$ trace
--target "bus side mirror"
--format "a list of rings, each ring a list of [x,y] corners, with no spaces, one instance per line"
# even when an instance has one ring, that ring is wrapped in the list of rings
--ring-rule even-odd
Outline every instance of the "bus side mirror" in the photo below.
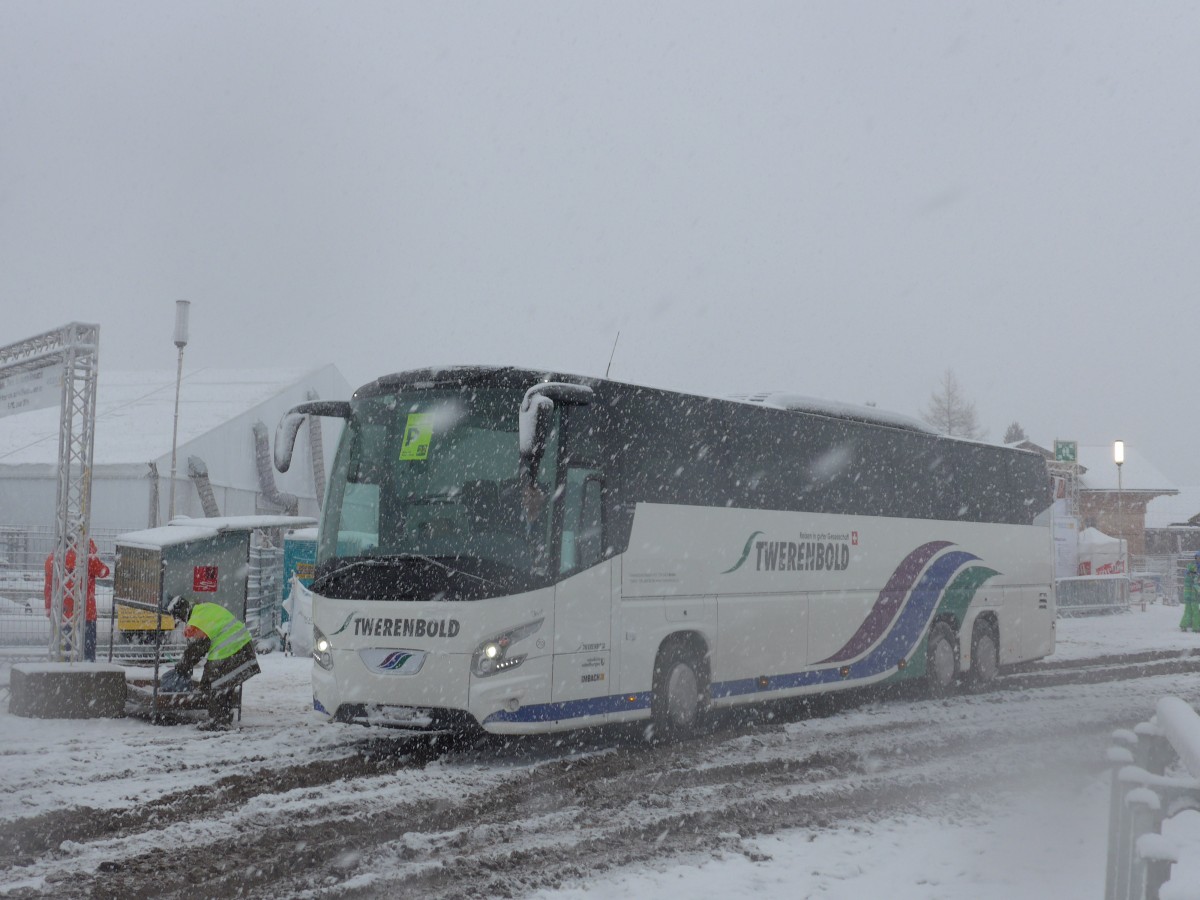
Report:
[[[277,427],[274,445],[274,464],[279,473],[285,473],[289,470],[297,434],[309,415],[325,416],[346,419],[350,418],[350,404],[345,401],[312,401],[296,405],[282,417]]]
[[[591,387],[568,383],[547,382],[534,385],[527,390],[521,402],[519,414],[520,468],[521,479],[531,486],[536,480],[536,476],[549,434],[549,429],[555,402],[576,405],[585,405],[591,402],[593,394]]]
[[[544,395],[527,393],[522,402],[519,421],[520,453],[520,469],[523,480],[531,485],[536,479],[537,470],[544,453],[554,406],[553,400]]]

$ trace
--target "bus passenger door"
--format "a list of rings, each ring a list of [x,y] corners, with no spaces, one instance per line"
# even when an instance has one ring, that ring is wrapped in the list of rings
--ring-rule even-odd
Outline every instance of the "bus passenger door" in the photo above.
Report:
[[[568,468],[564,491],[563,525],[559,556],[559,580],[555,592],[552,702],[560,703],[602,697],[616,690],[611,672],[612,560],[604,559],[603,480],[597,470],[583,467]],[[582,715],[599,714],[600,710],[589,710],[585,706],[576,713]]]

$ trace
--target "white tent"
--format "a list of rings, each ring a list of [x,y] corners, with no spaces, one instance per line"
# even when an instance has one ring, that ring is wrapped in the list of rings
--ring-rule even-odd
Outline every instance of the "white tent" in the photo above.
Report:
[[[327,419],[297,442],[297,454],[288,474],[273,472],[268,445],[280,418],[290,407],[310,399],[340,400],[349,397],[351,388],[334,365],[284,370],[230,370],[202,368],[184,371],[179,403],[174,514],[198,518],[210,514],[237,516],[284,512],[285,499],[295,513],[314,517],[319,512],[317,467],[327,474],[340,430],[339,421]],[[116,534],[165,524],[169,517],[176,371],[126,371],[101,367],[98,376],[92,485],[91,527],[103,554],[111,551],[111,540]],[[52,544],[56,510],[59,410],[46,408],[0,419],[0,553],[18,568],[38,568]],[[313,434],[324,434],[315,444]]]
[[[1078,538],[1078,575],[1102,575],[1121,574],[1127,572],[1127,541],[1110,536],[1093,527],[1083,529]]]

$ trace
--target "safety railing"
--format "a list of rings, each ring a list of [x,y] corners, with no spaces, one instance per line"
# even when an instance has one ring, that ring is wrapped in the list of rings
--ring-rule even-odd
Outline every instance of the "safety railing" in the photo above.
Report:
[[[1109,900],[1157,900],[1164,885],[1169,882],[1172,866],[1180,860],[1181,848],[1162,833],[1163,823],[1184,810],[1200,810],[1200,716],[1183,700],[1170,696],[1159,699],[1154,717],[1130,730],[1114,731],[1107,758],[1113,766],[1109,826],[1105,897]]]
[[[1056,604],[1059,615],[1066,616],[1105,613],[1125,612],[1129,610],[1129,578],[1126,574],[1064,577],[1056,580]]]

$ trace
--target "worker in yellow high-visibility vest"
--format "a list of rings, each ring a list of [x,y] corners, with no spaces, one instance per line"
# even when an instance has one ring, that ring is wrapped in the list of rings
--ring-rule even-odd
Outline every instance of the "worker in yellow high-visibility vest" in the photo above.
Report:
[[[1185,573],[1182,598],[1184,611],[1180,626],[1181,631],[1186,631],[1200,632],[1200,576],[1197,571],[1200,566],[1200,552],[1197,552],[1193,560],[1187,566]]]
[[[251,635],[244,624],[225,608],[217,604],[204,602],[193,604],[181,596],[171,599],[166,611],[175,618],[187,622],[184,635],[189,640],[185,652],[173,669],[177,677],[190,680],[193,668],[203,659],[205,663],[199,689],[207,694],[209,721],[198,726],[203,730],[227,730],[232,727],[234,705],[238,686],[260,672]]]

